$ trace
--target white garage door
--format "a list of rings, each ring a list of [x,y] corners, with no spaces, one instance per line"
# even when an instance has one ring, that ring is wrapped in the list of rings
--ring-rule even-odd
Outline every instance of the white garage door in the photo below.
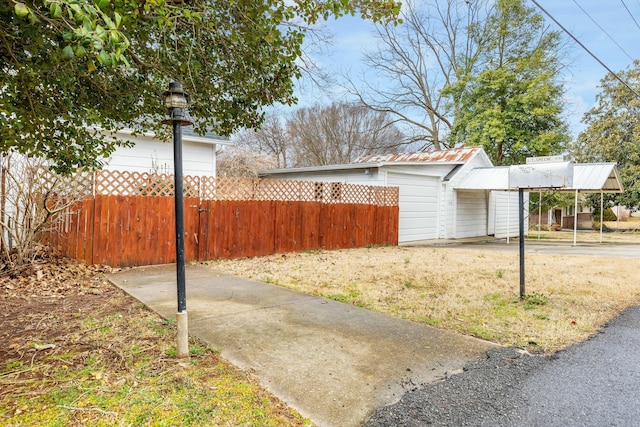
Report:
[[[456,227],[455,238],[461,238],[483,236],[487,236],[487,227],[488,223],[487,210],[487,197],[484,191],[465,191],[459,190],[457,193],[457,204]]]
[[[438,178],[396,173],[387,173],[387,185],[399,187],[399,242],[405,242],[437,238],[437,232]]]

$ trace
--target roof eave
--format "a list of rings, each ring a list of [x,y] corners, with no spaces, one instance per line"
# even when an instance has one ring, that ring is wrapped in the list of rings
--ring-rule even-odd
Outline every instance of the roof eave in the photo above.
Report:
[[[331,165],[315,166],[291,168],[287,168],[264,170],[258,171],[259,175],[288,174],[312,172],[321,172],[332,171],[351,170],[364,169],[377,168],[381,166],[379,163],[359,163],[357,164]]]
[[[183,133],[182,136],[182,140],[186,142],[190,142],[206,144],[217,145],[235,145],[227,138],[222,137],[218,138],[213,138],[201,136],[194,135],[190,135]],[[133,136],[134,130],[127,128],[120,130],[112,135],[116,137],[120,134],[124,134],[126,135]],[[147,138],[156,139],[157,135],[153,132],[136,132],[136,136],[143,136]]]

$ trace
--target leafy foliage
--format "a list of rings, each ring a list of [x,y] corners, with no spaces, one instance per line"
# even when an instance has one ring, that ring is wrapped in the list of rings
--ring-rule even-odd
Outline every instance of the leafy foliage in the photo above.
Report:
[[[460,101],[456,108],[460,112],[450,134],[454,143],[483,146],[496,165],[523,163],[526,156],[547,155],[560,152],[569,140],[567,128],[561,117],[563,87],[557,80],[558,71],[561,65],[559,55],[560,38],[557,32],[550,31],[544,24],[542,17],[520,0],[498,0],[495,11],[488,17],[487,25],[493,36],[482,54],[483,59],[470,74],[448,88],[453,98]]]
[[[584,162],[617,162],[620,173],[620,178],[624,187],[624,194],[604,194],[607,201],[613,204],[619,204],[629,207],[637,207],[640,203],[640,100],[611,74],[607,74],[601,81],[600,86],[601,92],[596,96],[597,104],[583,116],[583,122],[588,126],[578,137],[573,149],[576,160]],[[635,90],[640,90],[640,62],[636,60],[628,69],[617,74]],[[599,199],[594,201],[594,205],[599,205]]]
[[[547,210],[555,208],[561,208],[574,205],[575,201],[575,197],[573,193],[559,192],[541,192],[534,191],[529,193],[529,200],[530,212],[537,212],[539,207],[544,210]]]
[[[101,158],[113,151],[118,143],[109,138],[108,134],[122,127],[160,132],[161,105],[159,95],[170,80],[182,81],[192,98],[191,112],[197,119],[196,131],[212,131],[225,136],[237,128],[258,126],[262,120],[261,107],[276,103],[293,104],[293,80],[300,75],[295,60],[300,56],[306,25],[324,19],[359,12],[363,18],[378,20],[394,20],[401,6],[394,1],[372,0],[329,0],[324,2],[273,0],[258,2],[250,0],[225,1],[197,0],[186,2],[167,0],[10,0],[0,3],[0,125],[5,131],[0,141],[0,152],[5,153],[13,148],[25,154],[42,156],[52,160],[57,171],[68,172],[77,167],[98,167]]]

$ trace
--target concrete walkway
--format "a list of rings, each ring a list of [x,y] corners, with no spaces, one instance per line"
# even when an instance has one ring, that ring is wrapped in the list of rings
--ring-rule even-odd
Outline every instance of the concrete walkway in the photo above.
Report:
[[[215,348],[221,348],[222,357],[257,376],[268,390],[320,426],[357,426],[368,419],[375,409],[395,402],[414,385],[435,381],[461,369],[467,361],[483,357],[495,344],[368,311],[354,306],[304,294],[267,284],[222,274],[203,267],[188,266],[187,271],[187,307],[190,334],[200,338]],[[174,318],[177,308],[175,265],[129,269],[110,276],[112,282],[165,318]]]

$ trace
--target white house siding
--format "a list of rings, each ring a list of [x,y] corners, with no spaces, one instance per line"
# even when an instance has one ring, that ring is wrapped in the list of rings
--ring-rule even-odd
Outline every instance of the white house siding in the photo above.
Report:
[[[173,154],[173,144],[163,142],[146,137],[127,137],[135,142],[135,146],[130,148],[119,147],[110,157],[103,169],[107,170],[123,170],[141,172],[173,173],[174,169]],[[183,175],[197,175],[216,176],[216,144],[200,143],[187,141],[183,139]]]
[[[483,167],[491,167],[492,163],[484,151],[480,151],[458,169],[449,180],[443,183],[441,192],[443,197],[440,207],[441,211],[440,217],[441,221],[440,238],[449,239],[462,238],[457,231],[462,231],[466,234],[465,225],[461,225],[463,230],[460,230],[459,219],[470,215],[474,215],[477,209],[485,209],[485,218],[486,216],[486,202],[480,203],[482,207],[469,206],[470,200],[462,201],[463,205],[468,205],[464,208],[460,208],[459,192],[454,190],[455,184],[461,180],[471,172],[474,168]],[[466,237],[486,236],[487,228],[486,221],[483,227],[477,226],[478,234]],[[471,209],[471,212],[462,211],[459,209]],[[459,213],[463,214],[460,218]]]
[[[429,163],[431,164],[403,165],[396,166],[392,165],[385,165],[381,168],[388,173],[392,173],[424,175],[433,177],[436,176],[441,178],[447,175],[456,165],[454,164],[439,164]]]
[[[411,241],[434,239],[438,238],[438,189],[439,179],[434,177],[388,172],[386,185],[399,187],[399,234],[398,239],[399,243]]]
[[[450,184],[446,182],[442,182],[440,185],[440,195],[439,193],[440,201],[440,212],[438,224],[438,238],[441,239],[453,238],[453,233],[447,230],[454,228],[452,226],[453,222],[454,202],[455,195],[449,189]]]
[[[485,191],[457,191],[455,238],[462,238],[482,236],[487,236],[487,220],[488,216],[487,201],[487,196]]]
[[[489,205],[488,234],[493,235],[497,238],[515,237],[519,235],[518,196],[518,191],[509,192],[505,191],[492,191],[490,195]],[[528,209],[529,194],[525,192],[525,209]],[[528,215],[527,211],[524,216]]]

